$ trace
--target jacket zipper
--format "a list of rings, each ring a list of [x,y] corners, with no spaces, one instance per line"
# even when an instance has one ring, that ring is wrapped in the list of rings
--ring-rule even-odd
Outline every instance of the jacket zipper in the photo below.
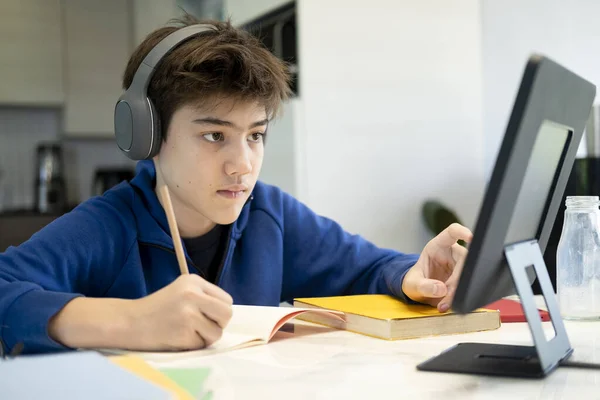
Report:
[[[233,226],[233,224],[231,224],[228,229],[227,240],[225,250],[220,264],[215,277],[215,284],[218,285],[221,277],[222,272],[228,257],[228,253],[230,248],[231,237]],[[164,246],[146,242],[140,242],[140,244],[161,249],[170,253],[176,255],[176,252],[172,249]],[[186,261],[192,265],[196,271],[198,271],[204,279],[208,280],[208,278],[201,269],[197,267],[193,261],[188,257],[186,257]],[[248,201],[252,201],[254,197],[251,193]]]
[[[176,252],[172,249],[168,247],[146,242],[140,242],[140,244],[151,247],[154,247],[168,252],[176,255]],[[208,279],[207,277],[201,269],[196,266],[194,262],[190,258],[186,256],[186,260],[204,279]]]
[[[215,284],[218,285],[220,280],[223,268],[228,257],[229,247],[230,249],[231,236],[233,224],[231,224],[228,229],[227,239],[226,243],[225,250],[222,257],[221,262],[217,271],[217,273],[215,277]]]
[[[215,284],[219,286],[219,284],[224,267],[227,260],[230,247],[232,231],[233,229],[233,224],[230,224],[230,225],[228,229],[227,240],[225,250],[215,278]],[[250,196],[246,204],[247,204],[253,200],[254,198],[253,194],[250,194]]]

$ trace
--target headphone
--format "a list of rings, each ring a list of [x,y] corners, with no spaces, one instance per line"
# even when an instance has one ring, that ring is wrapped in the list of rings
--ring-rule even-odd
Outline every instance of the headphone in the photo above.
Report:
[[[172,50],[181,43],[212,29],[210,26],[198,24],[188,26],[177,30],[163,39],[148,53],[135,72],[131,85],[121,96],[115,105],[114,118],[114,128],[117,145],[128,157],[134,160],[152,159],[158,152],[162,141],[162,136],[159,117],[153,104],[147,94],[148,87],[154,73],[156,65]]]

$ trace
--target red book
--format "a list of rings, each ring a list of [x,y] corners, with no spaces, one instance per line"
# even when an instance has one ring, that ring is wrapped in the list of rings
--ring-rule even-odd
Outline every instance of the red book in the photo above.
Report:
[[[512,300],[506,299],[502,299],[488,305],[482,308],[497,310],[500,312],[500,318],[502,323],[519,322],[527,322],[523,309],[520,302]],[[550,321],[549,313],[543,310],[539,310],[541,321]]]

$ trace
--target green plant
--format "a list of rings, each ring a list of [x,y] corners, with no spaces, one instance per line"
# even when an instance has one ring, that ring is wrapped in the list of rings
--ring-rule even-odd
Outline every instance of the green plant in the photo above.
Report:
[[[422,215],[425,223],[429,231],[435,236],[436,236],[453,223],[457,223],[462,224],[456,213],[445,206],[440,202],[436,200],[427,200],[422,207]],[[466,243],[461,240],[458,243],[462,246],[466,247]]]

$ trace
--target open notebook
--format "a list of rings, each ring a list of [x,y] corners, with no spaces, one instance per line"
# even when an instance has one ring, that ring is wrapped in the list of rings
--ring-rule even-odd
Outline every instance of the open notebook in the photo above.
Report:
[[[279,329],[288,321],[302,314],[308,313],[315,314],[325,314],[336,319],[344,320],[344,313],[336,311],[305,309],[301,308],[233,305],[233,315],[221,338],[216,342],[207,348],[196,350],[173,352],[143,352],[109,349],[100,349],[102,353],[115,354],[129,353],[138,355],[148,361],[165,361],[203,356],[246,347],[268,343]]]

